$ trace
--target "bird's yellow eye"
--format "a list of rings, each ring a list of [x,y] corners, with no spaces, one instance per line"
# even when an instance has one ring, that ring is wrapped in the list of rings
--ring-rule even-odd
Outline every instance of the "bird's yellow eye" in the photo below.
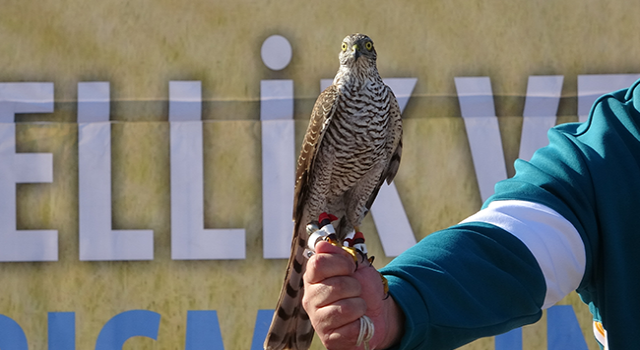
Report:
[[[366,42],[365,47],[367,50],[371,51],[373,47],[373,46],[372,42]]]
[[[348,46],[347,43],[343,42],[341,47],[342,49],[342,51],[346,51]]]

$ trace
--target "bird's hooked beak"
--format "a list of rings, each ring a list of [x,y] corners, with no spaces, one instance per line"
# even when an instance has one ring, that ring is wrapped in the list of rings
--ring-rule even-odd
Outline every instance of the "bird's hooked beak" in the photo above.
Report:
[[[352,55],[354,57],[354,61],[358,61],[357,60],[362,54],[360,48],[361,47],[357,44],[354,44],[352,47],[353,52]]]

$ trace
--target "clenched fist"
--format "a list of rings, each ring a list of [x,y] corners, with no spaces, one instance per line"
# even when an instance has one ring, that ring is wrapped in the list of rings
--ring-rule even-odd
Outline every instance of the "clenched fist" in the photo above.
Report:
[[[373,337],[369,342],[369,349],[382,349],[394,345],[401,338],[404,316],[391,296],[385,299],[384,288],[379,273],[365,259],[359,263],[357,269],[353,258],[341,248],[322,241],[315,246],[316,254],[309,259],[304,277],[304,289],[303,306],[308,314],[313,326],[324,345],[330,350],[357,349],[356,344],[361,330],[360,319],[364,314],[371,319],[375,327]]]

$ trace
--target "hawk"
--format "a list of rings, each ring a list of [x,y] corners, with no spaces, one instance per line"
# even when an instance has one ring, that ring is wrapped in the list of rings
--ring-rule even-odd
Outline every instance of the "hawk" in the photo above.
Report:
[[[376,51],[372,40],[364,34],[351,34],[343,40],[339,56],[340,66],[331,86],[322,92],[315,103],[297,163],[293,213],[294,227],[291,252],[284,283],[264,346],[268,350],[294,349],[305,350],[309,348],[314,331],[301,302],[304,290],[302,276],[305,270],[307,258],[303,255],[308,239],[305,225],[316,220],[323,212],[337,216],[336,235],[340,244],[350,232],[356,231],[369,210],[383,182],[391,182],[398,171],[402,147],[402,126],[400,109],[392,90],[383,83],[376,66]]]

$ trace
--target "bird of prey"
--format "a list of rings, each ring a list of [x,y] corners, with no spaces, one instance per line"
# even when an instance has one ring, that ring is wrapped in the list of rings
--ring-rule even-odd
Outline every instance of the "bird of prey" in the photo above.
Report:
[[[294,229],[290,257],[284,283],[264,346],[268,350],[294,349],[305,350],[309,348],[314,331],[301,302],[304,290],[302,276],[305,270],[307,258],[303,254],[306,247],[308,236],[305,225],[318,219],[323,212],[337,216],[336,234],[340,245],[348,233],[356,231],[369,210],[382,184],[386,181],[390,184],[398,170],[402,147],[402,126],[400,109],[392,90],[383,83],[376,66],[376,52],[373,41],[364,34],[351,34],[343,40],[339,56],[340,66],[331,86],[324,90],[315,103],[297,163],[293,213]]]

